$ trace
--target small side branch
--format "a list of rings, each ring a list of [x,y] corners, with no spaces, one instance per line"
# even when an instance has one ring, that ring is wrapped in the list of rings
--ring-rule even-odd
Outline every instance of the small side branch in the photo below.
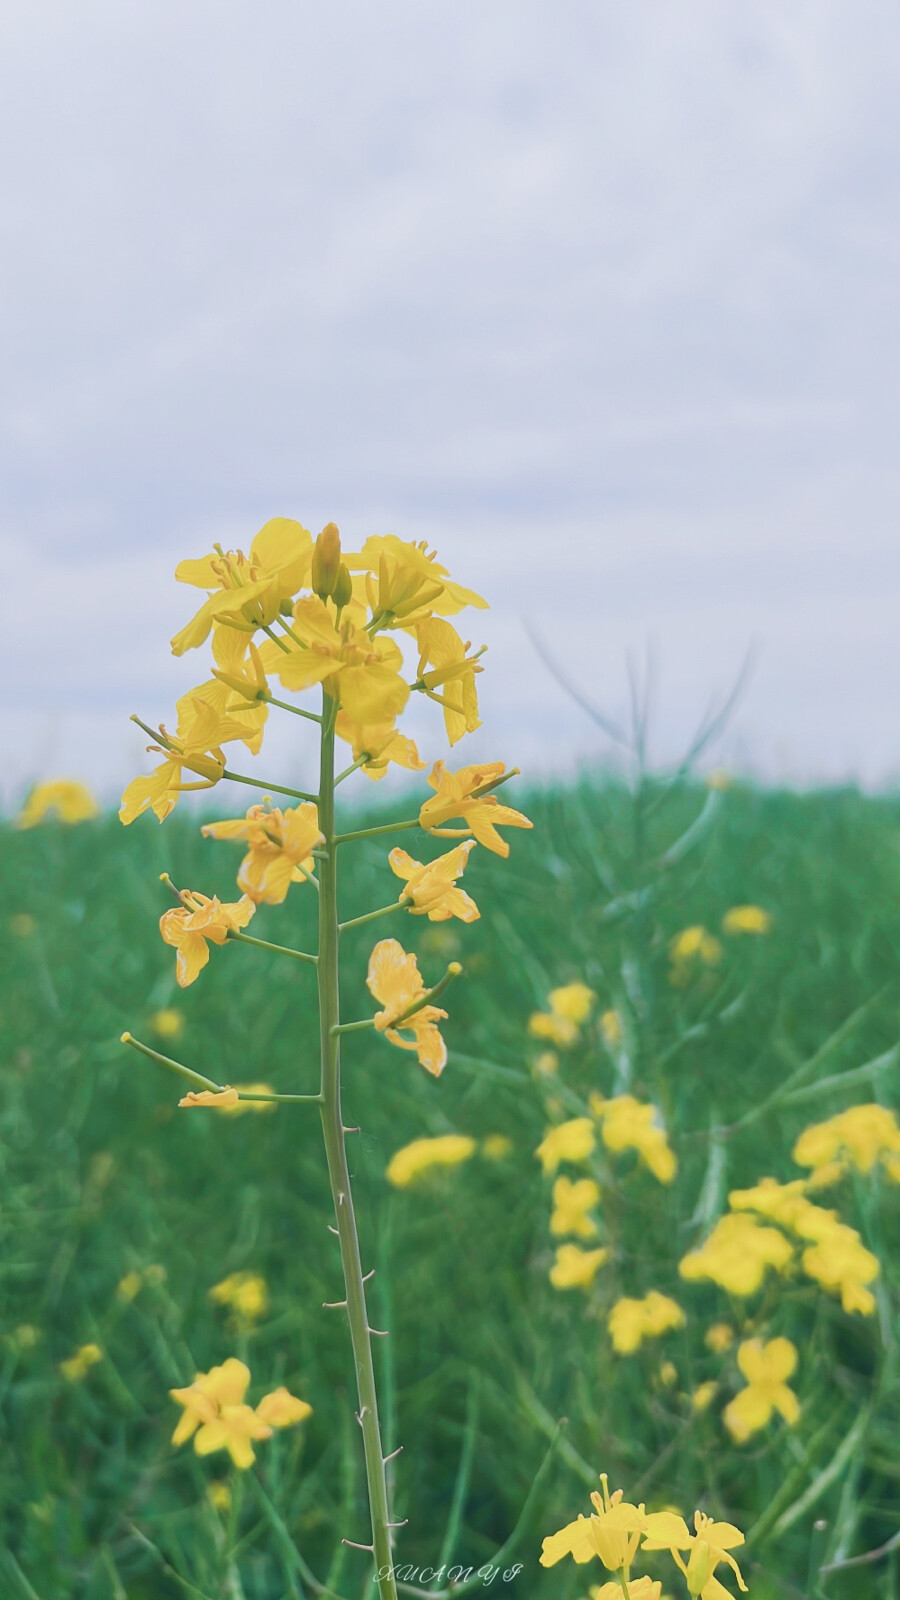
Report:
[[[121,1042],[137,1051],[198,1089],[221,1093],[225,1087],[157,1051],[137,1039],[129,1031],[121,1035]],[[304,1104],[319,1105],[322,1098],[320,1094],[293,1094],[244,1092],[237,1090],[239,1101]]]
[[[358,927],[389,914],[405,908],[412,903],[409,896],[403,895],[399,900],[360,916],[339,924],[339,933],[344,933],[350,929]]]
[[[419,819],[406,820],[336,835],[333,844],[338,845],[344,843],[379,836],[390,833],[420,827]]]
[[[266,792],[274,792],[304,801],[313,802],[317,801],[317,796],[307,792],[297,790],[270,782],[263,782],[247,776],[237,774],[226,768],[221,775],[222,779],[238,782]]]
[[[227,939],[241,942],[252,946],[288,956],[303,962],[316,966],[318,962],[317,956],[309,953],[299,951],[248,935],[238,930],[230,929],[227,934]]]

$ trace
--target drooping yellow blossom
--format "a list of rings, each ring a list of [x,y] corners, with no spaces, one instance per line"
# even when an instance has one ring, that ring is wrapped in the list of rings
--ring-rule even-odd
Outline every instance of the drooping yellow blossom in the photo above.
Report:
[[[248,558],[240,551],[227,553],[218,548],[202,559],[182,561],[176,569],[176,580],[212,592],[194,617],[172,640],[172,652],[177,656],[203,643],[215,622],[247,632],[272,621],[277,616],[282,602],[292,598],[309,580],[313,547],[312,535],[297,522],[286,518],[274,518],[267,522],[253,540]]]
[[[283,902],[292,883],[306,881],[313,873],[315,863],[311,851],[324,841],[318,822],[317,806],[311,802],[305,802],[294,808],[280,809],[261,804],[250,807],[245,817],[203,825],[201,832],[206,836],[220,840],[241,840],[248,844],[248,852],[241,863],[237,877],[238,887],[256,903],[279,904]]]
[[[672,1182],[677,1172],[677,1160],[669,1145],[665,1130],[659,1125],[657,1108],[651,1104],[643,1104],[630,1095],[623,1095],[607,1100],[596,1093],[590,1096],[591,1109],[600,1122],[603,1142],[610,1151],[617,1153],[630,1149],[635,1150],[643,1162],[660,1183],[667,1184]]]
[[[561,1161],[583,1162],[592,1154],[595,1144],[594,1124],[589,1117],[578,1117],[549,1128],[535,1153],[541,1161],[544,1174],[554,1174]]]
[[[602,1014],[600,1020],[601,1031],[604,1042],[609,1049],[615,1049],[622,1041],[624,1033],[621,1017],[615,1009],[607,1009]]]
[[[416,683],[414,687],[441,705],[449,744],[454,745],[465,733],[474,731],[480,726],[475,678],[482,670],[477,658],[480,652],[470,656],[471,642],[464,642],[450,623],[431,615],[419,623],[415,630],[419,653]]]
[[[230,903],[189,891],[182,891],[180,896],[183,904],[164,913],[160,920],[160,931],[165,942],[176,948],[176,978],[179,986],[185,987],[194,982],[209,960],[208,942],[224,946],[230,932],[244,928],[255,913],[256,905],[245,893],[238,902]]]
[[[599,1203],[600,1191],[598,1184],[592,1179],[585,1178],[574,1182],[561,1175],[555,1182],[553,1188],[553,1209],[550,1220],[550,1231],[555,1237],[570,1234],[586,1239],[596,1236],[598,1229],[596,1222],[588,1213]]]
[[[727,935],[764,935],[770,931],[773,919],[771,913],[758,905],[748,904],[731,907],[722,917],[722,931]]]
[[[404,1038],[394,1025],[412,1005],[416,1004],[426,992],[414,954],[407,954],[397,940],[387,939],[379,942],[372,951],[367,974],[367,985],[374,998],[385,1008],[377,1013],[374,1020],[376,1029],[384,1033],[388,1040],[401,1048],[416,1051],[419,1062],[433,1076],[440,1076],[447,1061],[447,1048],[436,1024],[448,1015],[443,1009],[425,1004],[411,1016],[400,1023],[400,1027],[413,1035],[412,1039]]]
[[[176,1008],[168,1007],[153,1013],[150,1018],[150,1023],[154,1031],[162,1038],[170,1040],[177,1040],[183,1032],[185,1023],[184,1014]]]
[[[621,1354],[631,1353],[640,1347],[644,1339],[656,1338],[685,1324],[685,1313],[673,1299],[652,1289],[643,1299],[623,1297],[616,1302],[608,1316],[608,1328],[614,1349]]]
[[[294,1396],[282,1385],[277,1389],[264,1396],[256,1408],[256,1416],[264,1423],[277,1428],[292,1427],[313,1413],[311,1405]]]
[[[117,1286],[116,1291],[116,1297],[127,1303],[133,1302],[143,1285],[143,1276],[141,1272],[132,1269],[122,1277]]]
[[[704,1600],[719,1600],[728,1593],[715,1577],[715,1567],[725,1561],[734,1572],[741,1590],[746,1592],[747,1588],[737,1563],[730,1551],[744,1543],[744,1535],[732,1524],[714,1521],[699,1510],[694,1515],[695,1534],[690,1534],[683,1518],[672,1512],[664,1511],[647,1515],[643,1550],[668,1550],[687,1580],[689,1593]],[[687,1565],[681,1555],[682,1550],[690,1552]]]
[[[75,1383],[83,1381],[88,1371],[103,1359],[103,1352],[98,1344],[91,1342],[78,1347],[72,1356],[60,1362],[59,1369],[68,1382]]]
[[[574,1244],[564,1243],[557,1248],[554,1263],[549,1272],[550,1282],[555,1289],[562,1290],[573,1288],[590,1288],[599,1269],[607,1260],[609,1252],[604,1246],[587,1251]]]
[[[403,711],[411,691],[403,675],[403,656],[396,642],[381,636],[374,637],[345,617],[338,623],[334,612],[318,596],[305,596],[294,605],[292,634],[303,643],[296,647],[291,640],[284,641],[291,647],[271,660],[269,669],[290,690],[301,691],[321,682],[327,694],[337,701],[352,723],[367,725],[390,723]]]
[[[718,1383],[714,1380],[708,1380],[695,1387],[691,1394],[691,1403],[694,1411],[699,1413],[706,1412],[716,1395],[718,1388]]]
[[[243,1096],[271,1095],[275,1092],[270,1084],[262,1082],[234,1085],[234,1091],[242,1097],[226,1105],[218,1105],[217,1109],[225,1116],[238,1117],[247,1114],[270,1114],[278,1109],[278,1101],[268,1099],[243,1098]]]
[[[212,1090],[190,1091],[178,1101],[179,1107],[191,1108],[196,1107],[209,1107],[223,1111],[231,1110],[239,1104],[239,1097],[238,1090],[230,1086],[224,1086],[220,1089]]]
[[[704,1342],[707,1348],[714,1353],[720,1354],[729,1349],[734,1339],[734,1334],[729,1325],[723,1322],[718,1322],[709,1326],[704,1337]]]
[[[241,1270],[229,1275],[209,1290],[209,1298],[215,1303],[229,1308],[240,1322],[251,1324],[264,1317],[268,1308],[268,1290],[266,1281],[261,1275]]]
[[[363,761],[361,769],[371,780],[376,781],[384,777],[390,763],[412,771],[423,771],[427,764],[420,757],[414,741],[397,731],[392,720],[376,724],[365,725],[352,721],[344,711],[339,711],[335,728],[337,736],[351,745],[355,762]]]
[[[471,834],[488,849],[504,857],[509,855],[509,844],[497,831],[499,826],[529,828],[534,825],[522,814],[499,802],[494,793],[477,791],[495,788],[505,775],[505,764],[500,762],[462,768],[455,774],[446,770],[442,761],[436,761],[427,782],[437,793],[423,803],[419,815],[420,827],[440,837],[452,837]],[[462,819],[463,829],[447,829],[444,825],[454,819]]]
[[[469,1159],[476,1149],[474,1138],[461,1135],[445,1135],[432,1138],[418,1138],[395,1152],[386,1169],[387,1180],[396,1187],[405,1188],[417,1181],[423,1174],[437,1167],[448,1167],[455,1166]]]
[[[426,542],[401,541],[396,535],[374,535],[367,538],[360,552],[345,554],[344,560],[350,572],[366,572],[366,591],[374,625],[381,628],[400,627],[412,630],[430,611],[442,616],[454,615],[468,606],[487,610],[488,604],[481,596],[449,580],[447,569],[437,561],[435,552],[428,553]]]
[[[791,1341],[782,1336],[766,1342],[757,1337],[741,1342],[737,1352],[737,1363],[747,1383],[723,1411],[723,1420],[732,1437],[740,1444],[768,1424],[773,1411],[778,1411],[790,1427],[799,1419],[800,1406],[796,1396],[787,1383],[797,1365],[797,1349]]]
[[[581,1515],[556,1533],[543,1539],[540,1564],[549,1568],[569,1554],[580,1565],[598,1556],[608,1571],[617,1572],[630,1569],[647,1522],[643,1505],[636,1506],[623,1500],[621,1489],[609,1494],[605,1473],[601,1475],[604,1495],[594,1492],[590,1496],[594,1511],[588,1518]]]
[[[871,1172],[879,1160],[884,1162],[890,1176],[900,1182],[900,1167],[894,1159],[900,1154],[900,1129],[894,1112],[876,1103],[854,1106],[835,1116],[805,1129],[794,1146],[793,1158],[800,1166],[819,1170],[837,1161],[845,1168],[852,1166],[865,1173]]]
[[[25,829],[33,827],[51,815],[64,824],[74,825],[98,816],[100,808],[88,788],[80,781],[60,779],[48,781],[37,785],[30,793],[18,818],[19,827]]]
[[[225,758],[222,747],[227,742],[252,739],[258,730],[238,716],[226,715],[194,691],[177,701],[177,728],[173,736],[160,729],[161,744],[148,747],[165,757],[152,774],[135,778],[124,791],[118,817],[127,826],[150,808],[162,823],[171,814],[182,792],[212,787],[220,780],[225,769]],[[184,768],[195,775],[195,781],[184,781]]]
[[[675,987],[685,987],[697,969],[716,967],[722,959],[722,947],[718,940],[701,925],[693,925],[684,929],[670,941],[669,952],[671,961],[670,980]]]
[[[680,1276],[689,1281],[710,1279],[732,1294],[745,1297],[755,1292],[761,1285],[768,1266],[783,1272],[791,1260],[794,1251],[788,1240],[774,1228],[761,1226],[750,1215],[739,1213],[722,1216],[705,1242],[698,1248],[688,1253],[679,1264]]]
[[[467,840],[429,863],[421,864],[399,848],[392,849],[388,858],[392,871],[407,884],[401,895],[410,901],[409,910],[413,915],[427,915],[431,922],[446,921],[453,917],[468,923],[481,917],[477,905],[467,893],[456,886],[456,879],[464,870],[471,850],[476,847],[474,840]]]

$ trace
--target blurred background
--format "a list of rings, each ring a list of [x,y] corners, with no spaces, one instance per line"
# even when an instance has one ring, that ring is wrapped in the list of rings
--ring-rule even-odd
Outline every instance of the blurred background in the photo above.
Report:
[[[351,549],[373,530],[433,541],[458,578],[490,595],[493,612],[472,622],[490,649],[483,685],[484,749],[542,774],[602,755],[603,737],[542,666],[527,629],[537,630],[567,675],[611,713],[627,706],[625,656],[655,660],[658,762],[673,758],[753,648],[756,666],[718,757],[766,779],[889,782],[898,774],[897,511],[899,13],[881,0],[759,0],[750,8],[699,0],[628,7],[605,0],[344,3],[78,0],[7,0],[0,19],[3,262],[0,547],[7,599],[2,637],[0,758],[6,806],[36,777],[81,776],[111,800],[142,758],[130,711],[156,722],[196,679],[196,662],[170,660],[165,643],[193,606],[170,576],[177,560],[221,542],[245,546],[270,514],[294,515],[314,531],[334,517]]]

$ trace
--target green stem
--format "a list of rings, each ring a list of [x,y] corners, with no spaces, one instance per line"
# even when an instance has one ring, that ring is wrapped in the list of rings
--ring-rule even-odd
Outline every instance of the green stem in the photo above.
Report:
[[[332,1029],[332,1035],[339,1036],[348,1033],[360,1031],[375,1027],[374,1018],[367,1018],[358,1021],[335,1025]]]
[[[120,1037],[122,1042],[198,1088],[221,1092],[225,1086],[220,1085],[171,1058],[165,1056],[135,1038],[129,1033],[125,1033]],[[299,1094],[261,1093],[237,1091],[241,1101],[259,1101],[287,1103],[321,1104],[321,1094]]]
[[[244,784],[261,790],[274,792],[305,801],[315,802],[316,796],[307,792],[299,791],[270,782],[263,782],[243,775],[239,775],[226,768],[222,773],[222,778]]]
[[[305,963],[317,965],[318,960],[317,956],[277,944],[249,935],[237,930],[232,929],[227,932],[227,939],[234,940],[273,952],[286,955]]]
[[[343,834],[336,835],[333,842],[335,846],[348,842],[364,839],[398,831],[419,827],[419,820],[417,818],[404,821],[376,826]]]
[[[339,924],[339,932],[342,933],[350,929],[357,927],[381,917],[405,908],[411,901],[404,895],[397,901],[373,911]]]
[[[320,867],[318,986],[319,990],[322,1103],[320,1109],[344,1279],[346,1302],[359,1396],[358,1420],[362,1431],[372,1533],[372,1551],[376,1573],[380,1600],[396,1600],[397,1591],[392,1569],[390,1517],[364,1281],[345,1145],[340,1092],[340,1043],[334,1031],[339,1025],[338,921],[334,813],[334,722],[337,705],[323,694],[320,781],[318,804],[319,825],[325,840],[325,854]]]
[[[265,703],[278,707],[307,720],[320,724],[322,718],[317,714],[283,701],[268,693],[265,697]]]
[[[365,752],[335,778],[335,785],[336,787],[362,766],[366,764],[371,758],[368,752]]]

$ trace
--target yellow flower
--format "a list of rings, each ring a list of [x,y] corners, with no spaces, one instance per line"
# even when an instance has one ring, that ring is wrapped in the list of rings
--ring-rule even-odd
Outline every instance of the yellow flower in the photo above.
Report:
[[[769,932],[772,924],[772,914],[757,905],[735,905],[724,914],[722,921],[722,931],[728,935],[746,934],[763,935]]]
[[[631,1566],[647,1522],[643,1507],[623,1501],[621,1489],[609,1496],[605,1474],[601,1474],[603,1496],[595,1492],[590,1496],[595,1511],[587,1518],[581,1515],[556,1533],[543,1539],[540,1563],[547,1568],[570,1554],[579,1565],[598,1556],[609,1571],[618,1572]]]
[[[232,1495],[229,1485],[220,1479],[209,1484],[206,1491],[210,1504],[219,1512],[227,1514],[231,1507],[232,1501]]]
[[[546,1041],[564,1049],[576,1043],[579,1037],[579,1028],[570,1018],[549,1013],[538,1012],[531,1015],[528,1024],[528,1030],[532,1037]]]
[[[879,1277],[880,1267],[877,1257],[864,1247],[856,1230],[843,1224],[835,1223],[822,1239],[804,1250],[801,1259],[803,1270],[824,1288],[840,1295],[843,1309],[846,1313],[858,1312],[864,1315],[873,1314],[876,1304],[874,1294],[865,1286]]]
[[[556,1251],[555,1261],[550,1270],[549,1276],[552,1286],[557,1289],[582,1288],[587,1289],[591,1286],[598,1271],[608,1258],[608,1249],[601,1247],[586,1252],[574,1244],[565,1243],[559,1246]]]
[[[513,1146],[512,1140],[505,1135],[499,1134],[493,1134],[487,1136],[483,1141],[481,1146],[483,1154],[491,1160],[503,1160],[512,1152]]]
[[[51,780],[38,785],[32,790],[18,818],[19,828],[31,828],[44,820],[48,813],[54,814],[59,821],[72,825],[99,816],[99,806],[87,787],[78,780]]]
[[[694,1411],[701,1413],[707,1410],[715,1397],[718,1387],[716,1380],[709,1380],[698,1385],[691,1393],[691,1401]]]
[[[210,1107],[223,1111],[230,1110],[238,1105],[239,1101],[238,1091],[230,1086],[224,1086],[220,1089],[212,1090],[190,1091],[178,1101],[179,1107]]]
[[[732,1345],[734,1336],[731,1328],[725,1322],[718,1322],[709,1327],[704,1337],[704,1342],[709,1350],[718,1354],[724,1353]]]
[[[464,1135],[445,1135],[437,1137],[417,1139],[395,1152],[386,1169],[387,1180],[396,1187],[407,1187],[416,1181],[423,1174],[436,1167],[455,1166],[469,1159],[475,1151],[475,1140]]]
[[[68,1381],[74,1383],[83,1381],[88,1371],[95,1365],[103,1359],[103,1352],[98,1344],[91,1342],[77,1348],[73,1355],[59,1363],[59,1370]]]
[[[620,1298],[609,1313],[608,1328],[614,1349],[621,1354],[631,1353],[639,1348],[644,1339],[658,1337],[666,1332],[685,1325],[685,1314],[675,1301],[653,1289],[642,1299]]]
[[[799,1419],[800,1407],[796,1396],[786,1383],[797,1366],[797,1349],[791,1341],[782,1336],[766,1342],[756,1337],[742,1342],[737,1351],[738,1365],[747,1382],[725,1409],[723,1419],[728,1430],[737,1443],[743,1443],[754,1433],[764,1428],[770,1420],[773,1410],[777,1410],[790,1426]]]
[[[429,784],[437,793],[420,808],[419,820],[422,828],[440,837],[450,837],[471,834],[488,849],[504,857],[509,855],[509,845],[496,830],[499,826],[530,828],[534,825],[520,813],[500,803],[493,793],[477,791],[496,787],[503,777],[506,768],[502,762],[464,768],[454,774],[446,770],[442,761],[436,761],[428,780]],[[455,818],[461,819],[465,826],[461,829],[446,829],[443,825]]]
[[[559,1057],[552,1051],[544,1051],[539,1054],[534,1062],[535,1070],[542,1076],[553,1076],[558,1072],[559,1064]]]
[[[279,1428],[294,1426],[312,1414],[312,1406],[293,1395],[283,1386],[263,1397],[256,1408],[256,1415],[263,1423]]]
[[[185,987],[194,982],[209,960],[208,941],[220,946],[225,944],[229,933],[245,927],[254,914],[256,906],[246,894],[236,903],[222,903],[216,897],[210,898],[198,893],[183,890],[180,896],[183,904],[164,913],[160,920],[160,931],[165,942],[176,948],[176,976],[179,986]]]
[[[646,1532],[642,1549],[646,1551],[667,1549],[688,1581],[689,1593],[704,1600],[719,1600],[728,1593],[714,1576],[715,1567],[724,1561],[733,1569],[741,1591],[747,1592],[737,1561],[728,1552],[744,1543],[744,1536],[734,1525],[714,1521],[700,1511],[694,1513],[695,1534],[691,1536],[682,1517],[672,1512],[650,1513],[646,1518]],[[689,1563],[685,1564],[680,1553],[683,1549],[690,1552]]]
[[[435,552],[428,553],[425,542],[416,543],[400,540],[396,535],[374,535],[367,538],[359,554],[345,554],[344,561],[350,572],[366,572],[366,591],[375,626],[412,628],[431,611],[443,616],[452,615],[469,606],[486,610],[487,602],[477,594],[449,580],[447,570],[436,559]]]
[[[402,675],[403,657],[397,643],[382,637],[374,637],[344,616],[338,626],[336,615],[317,595],[301,598],[294,607],[292,633],[302,641],[302,648],[293,646],[272,659],[269,668],[289,690],[301,691],[322,682],[327,694],[337,700],[351,722],[361,725],[391,723],[404,710],[411,689]]]
[[[147,747],[163,755],[164,759],[151,775],[135,777],[123,793],[119,816],[124,825],[128,825],[150,808],[161,822],[172,813],[182,791],[211,788],[220,780],[225,769],[224,744],[236,740],[252,742],[258,730],[246,719],[226,714],[193,690],[177,701],[178,720],[175,735],[169,735],[160,728],[161,744]],[[197,781],[183,782],[184,768],[196,775]]]
[[[476,656],[469,656],[470,642],[465,642],[449,623],[432,615],[419,623],[415,629],[419,655],[415,687],[442,706],[447,736],[452,747],[465,733],[474,731],[480,726],[475,678],[482,670]]]
[[[679,1273],[688,1281],[710,1279],[732,1294],[744,1296],[754,1293],[761,1285],[768,1265],[782,1272],[791,1261],[793,1250],[788,1240],[774,1228],[760,1226],[752,1217],[744,1214],[731,1214],[721,1217],[706,1242],[683,1258],[679,1265]]]
[[[407,954],[397,940],[387,939],[379,942],[371,953],[366,983],[373,996],[385,1008],[375,1015],[375,1027],[400,1048],[416,1051],[419,1062],[434,1076],[440,1076],[447,1061],[447,1048],[437,1026],[438,1021],[447,1017],[446,1011],[431,1005],[424,1005],[410,1017],[400,1022],[400,1027],[413,1035],[412,1039],[405,1039],[394,1025],[412,1005],[416,1004],[426,992],[414,954]]]
[[[592,1154],[595,1143],[594,1127],[591,1118],[583,1117],[569,1120],[550,1128],[534,1153],[540,1158],[545,1175],[555,1173],[561,1161],[583,1162]]]
[[[556,1017],[566,1017],[578,1026],[586,1022],[595,998],[595,992],[582,982],[574,982],[565,986],[557,988],[551,991],[548,998],[551,1011]]]
[[[344,711],[339,711],[335,728],[337,736],[352,746],[354,761],[366,757],[361,769],[374,782],[385,776],[389,764],[393,763],[407,770],[422,771],[427,764],[420,758],[414,741],[397,731],[391,718],[383,723],[364,725],[351,720]]]
[[[197,1373],[192,1384],[169,1391],[170,1395],[183,1409],[172,1437],[172,1444],[178,1446],[190,1439],[201,1425],[213,1421],[222,1406],[233,1407],[242,1403],[250,1380],[250,1369],[242,1362],[232,1357],[219,1366],[214,1367],[207,1373]]]
[[[667,1184],[672,1182],[677,1172],[677,1160],[669,1145],[665,1130],[657,1124],[658,1109],[650,1104],[642,1104],[629,1094],[606,1100],[595,1094],[590,1099],[591,1108],[600,1121],[603,1141],[607,1148],[616,1153],[633,1148],[660,1183]]]
[[[792,1157],[800,1166],[820,1169],[837,1160],[846,1167],[852,1165],[862,1172],[870,1172],[878,1162],[900,1151],[900,1129],[893,1111],[874,1103],[855,1106],[825,1121],[806,1128],[795,1144]]]
[[[152,1014],[150,1021],[153,1030],[162,1038],[175,1040],[180,1037],[184,1029],[184,1014],[176,1008],[164,1008]]]
[[[388,858],[392,871],[407,884],[400,898],[410,899],[409,911],[415,915],[427,915],[431,922],[446,921],[455,916],[467,924],[481,917],[477,905],[466,892],[456,887],[455,879],[464,871],[470,851],[475,848],[475,840],[467,840],[428,864],[421,864],[399,848],[392,849]]]
[[[717,966],[722,958],[722,946],[702,925],[694,925],[684,929],[670,941],[669,950],[671,961],[670,980],[674,986],[683,987],[688,983],[693,973],[699,968]]]
[[[553,1188],[553,1210],[550,1221],[550,1231],[555,1236],[574,1234],[581,1238],[595,1237],[598,1231],[597,1223],[587,1214],[600,1200],[600,1188],[593,1179],[584,1179],[573,1182],[564,1176],[556,1179]]]
[[[139,1271],[133,1270],[125,1274],[117,1285],[116,1294],[118,1298],[129,1303],[135,1299],[143,1284],[143,1276]]]
[[[232,1310],[239,1321],[252,1323],[265,1316],[268,1306],[268,1291],[265,1279],[258,1274],[242,1271],[231,1274],[210,1289],[209,1296],[211,1300]]]
[[[263,1100],[239,1098],[232,1102],[217,1107],[224,1116],[237,1117],[247,1114],[267,1114],[276,1111],[278,1103],[272,1100]],[[270,1084],[262,1082],[234,1085],[234,1092],[239,1095],[271,1095],[275,1092]]]
[[[601,1031],[603,1039],[608,1048],[613,1049],[621,1043],[624,1035],[622,1021],[616,1009],[607,1009],[602,1014],[600,1020]]]
[[[182,561],[176,569],[176,580],[213,592],[190,622],[172,639],[172,651],[176,656],[203,643],[215,622],[247,632],[275,620],[281,605],[309,581],[313,544],[311,534],[296,521],[276,517],[265,524],[251,544],[249,558],[240,551],[227,553],[219,549],[200,559]]]
[[[239,1470],[247,1470],[255,1459],[253,1442],[271,1437],[272,1427],[264,1422],[250,1406],[245,1404],[223,1405],[214,1419],[201,1425],[195,1435],[194,1447],[197,1454],[204,1456],[226,1448],[234,1464]]]
[[[311,851],[324,841],[318,822],[317,806],[313,803],[305,802],[297,807],[281,810],[262,803],[249,808],[245,817],[204,825],[201,831],[206,836],[221,840],[244,840],[250,846],[237,873],[238,887],[256,903],[279,904],[284,901],[291,883],[305,881],[313,872],[315,863]]]

